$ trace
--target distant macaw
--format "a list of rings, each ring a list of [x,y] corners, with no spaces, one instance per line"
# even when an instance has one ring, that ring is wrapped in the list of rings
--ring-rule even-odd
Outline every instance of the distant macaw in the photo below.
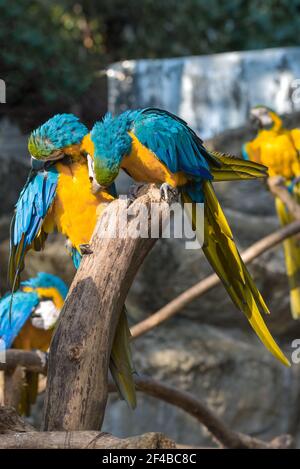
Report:
[[[102,213],[105,208],[115,197],[106,190],[101,190],[93,193],[86,156],[81,149],[82,140],[88,132],[87,128],[72,114],[56,115],[30,134],[28,146],[32,159],[32,169],[18,200],[11,227],[11,238],[9,276],[13,291],[18,287],[20,274],[23,267],[24,259],[27,250],[31,248],[38,250],[42,248],[47,235],[56,229],[67,237],[72,253],[74,264],[78,268],[83,250],[89,242],[96,224],[97,219]],[[131,358],[129,341],[130,333],[124,309],[121,315],[116,332],[111,354],[110,370],[122,396],[133,408],[136,404],[135,391],[132,373],[133,368]]]
[[[281,177],[294,199],[300,204],[300,159],[299,155],[300,147],[300,129],[295,128],[291,130],[285,129],[279,116],[272,110],[264,106],[257,106],[251,109],[250,115],[251,119],[259,128],[256,138],[244,144],[242,152],[245,159],[258,162],[269,167],[269,177]],[[290,294],[290,301],[292,316],[296,319],[300,319],[300,244],[296,237],[291,237],[283,242],[284,248],[286,268],[289,282]],[[280,223],[284,226],[292,222],[293,218],[282,201],[277,196],[275,199],[275,205]]]
[[[231,230],[214,192],[212,181],[246,179],[267,176],[266,168],[256,163],[248,162],[221,154],[207,151],[201,140],[187,125],[184,121],[169,112],[153,108],[125,112],[115,118],[109,114],[100,122],[96,123],[91,132],[84,140],[83,148],[94,161],[94,172],[97,183],[107,188],[115,179],[121,167],[138,182],[152,182],[160,184],[164,193],[169,185],[180,190],[183,202],[205,202],[205,239],[203,250],[208,260],[221,279],[234,304],[244,313],[255,331],[267,348],[284,364],[290,364],[270,334],[261,316],[260,311],[269,312],[267,307],[242,260],[235,244]],[[189,215],[195,227],[195,210]],[[196,231],[201,227],[196,227]]]
[[[22,282],[19,290],[15,292],[12,304],[12,314],[10,319],[9,311],[11,302],[11,294],[6,294],[0,301],[0,339],[4,340],[4,345],[6,349],[13,347],[18,349],[47,351],[49,347],[54,327],[68,291],[68,287],[61,279],[54,275],[42,272],[40,272],[35,278]],[[30,405],[35,403],[38,387],[38,374],[33,372],[26,372],[26,387],[21,391],[20,412],[29,416],[30,410]]]

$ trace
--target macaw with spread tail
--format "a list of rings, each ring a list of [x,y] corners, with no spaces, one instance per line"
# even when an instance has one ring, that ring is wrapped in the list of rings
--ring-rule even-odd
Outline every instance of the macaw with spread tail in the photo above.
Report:
[[[20,288],[14,295],[12,306],[12,315],[10,319],[9,311],[12,298],[12,293],[6,294],[0,301],[0,338],[4,343],[5,349],[12,348],[27,350],[40,350],[46,352],[49,348],[52,335],[54,328],[68,291],[67,285],[57,276],[43,272],[39,272],[37,276],[21,283]],[[38,389],[38,374],[36,373],[27,371],[25,375],[26,385],[22,388],[19,409],[22,414],[30,415],[30,406],[35,403]]]
[[[82,140],[88,132],[87,128],[72,114],[60,114],[53,117],[41,126],[32,132],[29,138],[28,148],[32,159],[32,169],[18,200],[11,226],[11,234],[9,272],[9,277],[13,292],[18,287],[26,253],[31,248],[39,251],[43,246],[47,235],[56,229],[66,237],[70,246],[75,267],[79,266],[82,254],[86,252],[97,220],[110,201],[114,200],[113,187],[108,190],[93,191],[89,173],[88,161],[81,148]],[[136,405],[135,388],[133,378],[133,368],[129,343],[130,333],[124,308],[120,316],[111,353],[110,370],[121,395],[133,409]]]
[[[205,237],[203,250],[208,260],[222,281],[235,306],[244,313],[253,328],[266,347],[285,365],[290,364],[272,337],[260,313],[270,313],[239,254],[230,228],[213,189],[212,181],[248,179],[267,176],[267,168],[253,162],[248,162],[218,153],[208,151],[201,140],[185,122],[176,116],[166,111],[154,108],[147,108],[142,110],[127,111],[116,117],[108,113],[101,122],[96,123],[91,132],[84,140],[83,148],[93,160],[94,173],[97,183],[103,187],[108,187],[115,179],[121,167],[137,182],[148,182],[161,184],[163,194],[169,186],[179,189],[183,202],[190,202],[185,207],[190,207],[199,202],[204,202],[205,224],[204,231]],[[196,210],[191,210],[190,216],[194,227]],[[195,231],[201,232],[198,226]]]
[[[257,162],[269,167],[269,176],[280,178],[293,198],[300,204],[300,129],[296,129],[289,130],[283,127],[283,123],[281,119],[276,113],[266,106],[256,106],[250,110],[250,119],[259,129],[256,137],[251,141],[247,142],[243,145],[242,154],[245,159]],[[289,283],[290,293],[290,302],[291,312],[294,319],[300,319],[300,245],[299,240],[295,237],[290,237],[283,242],[287,275]],[[276,196],[275,201],[276,210],[281,225],[284,226],[292,222],[294,218],[280,198]]]

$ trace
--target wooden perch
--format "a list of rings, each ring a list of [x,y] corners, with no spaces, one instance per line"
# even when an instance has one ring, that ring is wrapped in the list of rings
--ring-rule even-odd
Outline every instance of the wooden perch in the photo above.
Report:
[[[136,226],[135,214],[145,212],[145,207],[149,213],[152,202],[157,204],[158,211],[161,217],[168,208],[168,204],[161,201],[161,194],[157,187],[151,185],[143,187],[138,198],[127,209],[127,203],[120,198],[109,205],[97,225],[91,240],[91,254],[84,257],[73,281],[54,334],[50,349],[47,386],[45,400],[43,429],[48,431],[57,430],[99,430],[102,424],[107,400],[107,376],[111,349],[117,322],[128,292],[137,271],[147,254],[157,240],[150,237],[132,237],[125,233],[120,236],[112,237],[111,222],[128,216],[128,233],[134,233]],[[160,232],[160,217],[156,217],[157,232]],[[148,230],[152,221],[148,214]]]
[[[42,352],[38,351],[28,351],[16,349],[7,349],[5,356],[5,363],[0,362],[0,370],[11,370],[19,366],[25,367],[29,371],[45,374],[47,373],[47,353]]]
[[[150,331],[180,311],[188,304],[205,293],[209,291],[221,282],[219,278],[216,274],[212,274],[185,291],[159,310],[144,320],[135,325],[131,329],[131,334],[134,339]],[[256,242],[242,253],[241,257],[245,263],[249,263],[267,251],[279,244],[286,239],[300,232],[300,222],[298,220],[280,229]]]
[[[218,444],[225,448],[286,448],[291,446],[292,440],[291,435],[281,435],[270,442],[266,442],[232,430],[204,404],[187,392],[181,391],[171,386],[162,383],[145,376],[135,376],[136,389],[141,392],[180,408],[198,420],[198,422],[206,427]],[[18,351],[18,353],[13,355],[21,357],[22,364],[30,371],[34,365],[34,371],[45,372],[44,360],[41,360],[43,364],[39,370],[34,363],[35,359],[35,352]],[[116,392],[116,387],[110,380],[108,388],[109,392]],[[3,432],[3,425],[1,426],[5,413],[1,414],[1,406],[0,408],[0,433]],[[53,443],[59,445],[60,440],[55,438]],[[17,415],[13,409],[10,409],[10,413],[14,413]],[[18,417],[18,422],[22,422],[22,418]],[[10,424],[10,429],[13,430],[13,424]],[[8,350],[7,355],[14,351]],[[80,438],[77,443],[81,445]],[[4,364],[2,364],[2,369],[4,368]],[[14,431],[22,431],[19,429]]]
[[[94,431],[54,432],[38,432],[20,417],[12,407],[0,407],[0,449],[104,449],[159,449],[170,448],[174,449],[176,446],[173,441],[161,433],[149,433],[124,439],[118,438],[106,433],[101,433]]]
[[[297,202],[291,195],[286,186],[284,178],[280,177],[271,177],[267,179],[267,183],[271,193],[274,197],[278,197],[284,203],[287,208],[289,212],[294,218],[296,220],[300,220],[300,206]]]

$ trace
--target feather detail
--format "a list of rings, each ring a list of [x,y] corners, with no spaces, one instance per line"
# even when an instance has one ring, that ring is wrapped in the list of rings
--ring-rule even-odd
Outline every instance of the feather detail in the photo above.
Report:
[[[227,291],[236,307],[245,314],[253,329],[269,351],[280,361],[289,367],[289,362],[275,342],[267,328],[259,311],[269,312],[260,294],[255,286],[247,269],[241,258],[233,239],[232,234],[224,214],[218,202],[210,182],[206,182],[202,185],[205,197],[205,241],[203,246],[203,250],[208,260],[222,281]],[[192,201],[183,193],[183,199],[186,203]]]

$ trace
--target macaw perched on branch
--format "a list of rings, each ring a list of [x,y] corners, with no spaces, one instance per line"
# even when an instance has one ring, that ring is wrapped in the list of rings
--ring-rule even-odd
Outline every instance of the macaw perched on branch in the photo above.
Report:
[[[259,312],[270,313],[242,260],[235,244],[231,230],[214,192],[212,181],[247,179],[267,176],[266,168],[256,163],[248,162],[221,154],[207,151],[201,140],[187,125],[184,121],[169,112],[153,108],[147,108],[142,110],[128,111],[114,118],[109,114],[100,122],[96,123],[90,134],[84,138],[83,147],[94,161],[94,172],[97,183],[106,188],[114,181],[121,167],[137,182],[152,182],[160,184],[164,193],[169,185],[180,190],[183,202],[205,202],[205,239],[203,250],[208,260],[222,281],[235,306],[244,313],[254,330],[265,345],[283,364],[290,365],[270,334]],[[195,227],[195,209],[190,216]],[[201,228],[196,226],[196,232]]]
[[[42,272],[39,272],[37,276],[21,283],[20,289],[14,293],[14,300],[12,304],[12,316],[10,321],[9,314],[12,293],[5,295],[0,301],[0,337],[3,341],[6,349],[13,347],[18,349],[47,351],[49,347],[54,328],[68,291],[68,287],[61,279],[54,275]],[[28,416],[30,412],[30,405],[35,403],[38,389],[38,374],[33,372],[26,372],[26,386],[21,390],[20,412]]]
[[[39,251],[43,246],[47,235],[55,229],[67,237],[67,242],[71,247],[72,256],[76,269],[79,266],[82,254],[86,252],[87,248],[98,218],[102,214],[108,203],[114,200],[114,196],[105,189],[93,194],[87,159],[81,149],[82,140],[88,132],[87,128],[72,114],[56,115],[30,134],[28,146],[32,159],[32,169],[18,200],[11,226],[11,240],[9,270],[9,277],[13,291],[18,288],[20,275],[22,270],[26,253],[31,248]],[[134,408],[136,404],[135,389],[133,378],[133,368],[129,343],[130,333],[124,308],[119,320],[111,353],[110,370],[122,397],[126,399],[130,406]]]
[[[248,160],[256,161],[269,167],[269,177],[280,177],[294,199],[299,203],[300,199],[300,159],[299,155],[300,145],[300,129],[295,128],[291,130],[285,129],[279,116],[272,110],[264,106],[255,106],[250,113],[250,117],[253,122],[259,129],[256,138],[244,144],[242,153],[244,158]],[[300,319],[300,247],[299,240],[292,236],[283,242],[287,275],[289,280],[291,312],[294,319]],[[279,197],[275,197],[275,206],[281,226],[285,226],[293,221],[293,217]]]

